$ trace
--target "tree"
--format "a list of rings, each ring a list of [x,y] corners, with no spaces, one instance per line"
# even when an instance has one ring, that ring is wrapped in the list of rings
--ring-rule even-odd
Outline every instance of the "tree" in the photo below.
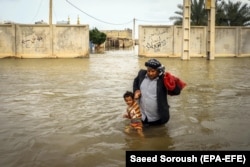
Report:
[[[207,23],[207,13],[205,9],[205,4],[204,0],[192,0],[191,3],[191,25],[206,25]],[[177,6],[180,11],[176,11],[175,14],[179,15],[177,16],[173,16],[168,19],[172,20],[176,20],[174,22],[174,25],[182,25],[183,15],[183,5],[179,4]]]
[[[177,8],[181,10],[179,11],[175,11],[175,14],[177,14],[177,16],[172,16],[168,19],[172,20],[176,20],[174,22],[174,25],[182,25],[183,15],[183,5],[179,4],[178,3]]]
[[[216,0],[216,21],[215,25],[218,26],[249,26],[250,24],[250,7],[245,3],[244,5],[242,2],[238,1],[233,3],[232,1],[228,0],[228,2],[225,2],[225,0],[220,1]],[[205,8],[205,1],[203,0],[192,0],[191,3],[191,25],[207,25],[207,12]],[[179,4],[177,6],[181,11],[174,12],[179,16],[175,16],[168,18],[171,20],[175,20],[173,25],[182,25],[183,13],[183,6]]]
[[[204,0],[192,0],[191,3],[191,25],[195,25],[200,26],[207,25],[207,12],[205,8],[205,4]]]
[[[219,15],[215,18],[219,21],[216,22],[218,26],[219,25],[236,26],[249,26],[250,24],[250,7],[245,3],[244,5],[243,3],[239,1],[235,2],[228,0],[228,3],[227,3],[223,0],[220,5],[218,5],[217,11],[217,15]]]
[[[106,38],[106,34],[102,32],[100,32],[97,28],[93,28],[95,29],[90,30],[89,35],[90,41],[98,46],[99,46],[103,43],[105,42]]]
[[[227,18],[223,8],[224,8],[225,3],[223,0],[221,3],[217,3],[217,0],[216,3],[216,16],[215,25],[220,26],[227,26],[228,24],[227,25],[227,21],[226,17]]]

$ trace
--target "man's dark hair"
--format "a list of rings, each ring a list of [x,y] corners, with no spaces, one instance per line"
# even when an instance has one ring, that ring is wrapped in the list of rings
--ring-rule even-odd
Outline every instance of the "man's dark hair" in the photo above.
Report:
[[[134,94],[130,91],[126,91],[123,96],[124,100],[126,97],[132,97],[130,98],[134,99]]]

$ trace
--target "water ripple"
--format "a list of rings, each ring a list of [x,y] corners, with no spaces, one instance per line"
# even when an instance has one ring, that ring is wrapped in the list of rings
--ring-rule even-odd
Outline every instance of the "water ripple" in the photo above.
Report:
[[[0,60],[0,144],[0,166],[12,167],[33,166],[39,167],[48,166],[98,166],[125,166],[125,150],[220,150],[241,149],[250,150],[250,134],[248,129],[250,116],[249,109],[250,91],[249,87],[250,59],[219,59],[209,62],[203,59],[193,59],[189,61],[180,61],[179,59],[159,58],[169,71],[183,79],[188,85],[182,92],[180,96],[168,96],[170,107],[170,121],[163,127],[144,127],[145,139],[139,138],[136,132],[128,135],[123,132],[125,125],[130,124],[128,120],[121,118],[126,108],[122,95],[127,90],[132,90],[132,82],[139,69],[144,68],[144,63],[147,59],[134,56],[133,51],[108,52],[103,55],[95,54],[86,59],[8,59]]]

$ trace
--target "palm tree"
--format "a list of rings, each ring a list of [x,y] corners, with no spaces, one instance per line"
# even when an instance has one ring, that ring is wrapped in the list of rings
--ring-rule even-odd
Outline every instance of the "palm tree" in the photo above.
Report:
[[[249,26],[250,24],[250,7],[245,3],[244,5],[242,2],[238,1],[234,3],[232,1],[228,0],[228,3],[224,3],[226,2],[223,0],[220,7],[221,7],[220,11],[216,10],[218,11],[216,12],[220,14],[221,23],[219,20],[217,23],[218,25],[237,26]]]
[[[199,0],[197,3],[197,0],[192,0],[191,3],[191,25],[199,25],[197,26],[203,25],[207,25],[207,13],[205,8],[205,4],[204,0]]]
[[[226,15],[224,11],[224,7],[225,3],[223,0],[221,3],[217,3],[217,0],[215,5],[216,7],[216,18],[215,25],[220,26],[225,26],[229,25],[226,23],[228,23]]]
[[[229,0],[227,4],[224,0],[220,1],[216,0],[216,21],[215,25],[218,26],[249,26],[250,24],[250,7],[245,3],[244,5],[242,2],[238,1],[234,3]],[[191,25],[207,25],[207,13],[204,4],[205,4],[204,0],[193,0],[191,2]],[[179,16],[173,16],[168,19],[172,20],[175,20],[173,25],[182,25],[183,13],[183,5],[178,4],[177,7],[181,10],[174,13],[178,15]]]
[[[180,11],[176,11],[175,14],[179,15],[177,16],[173,16],[168,19],[172,20],[176,20],[174,21],[174,25],[182,25],[183,15],[183,5],[182,4],[178,4],[177,7],[179,10],[180,8]]]
[[[205,4],[204,0],[192,0],[191,3],[191,25],[206,25],[207,23],[207,14],[205,8]],[[183,15],[183,5],[179,4],[176,6],[181,10],[174,13],[178,15],[179,16],[173,16],[168,19],[172,20],[176,20],[174,22],[174,25],[182,25]]]

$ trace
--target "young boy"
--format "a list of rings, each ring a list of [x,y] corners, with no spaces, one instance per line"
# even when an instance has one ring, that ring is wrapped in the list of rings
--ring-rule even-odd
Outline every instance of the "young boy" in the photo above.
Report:
[[[128,133],[129,133],[131,129],[135,129],[140,136],[143,137],[144,135],[142,131],[143,123],[142,125],[141,116],[142,116],[140,110],[139,106],[135,100],[134,98],[134,94],[132,92],[128,91],[127,90],[123,96],[124,100],[128,106],[127,109],[127,113],[122,116],[125,118],[127,118],[131,120],[130,126],[128,126],[125,128],[125,132]]]

